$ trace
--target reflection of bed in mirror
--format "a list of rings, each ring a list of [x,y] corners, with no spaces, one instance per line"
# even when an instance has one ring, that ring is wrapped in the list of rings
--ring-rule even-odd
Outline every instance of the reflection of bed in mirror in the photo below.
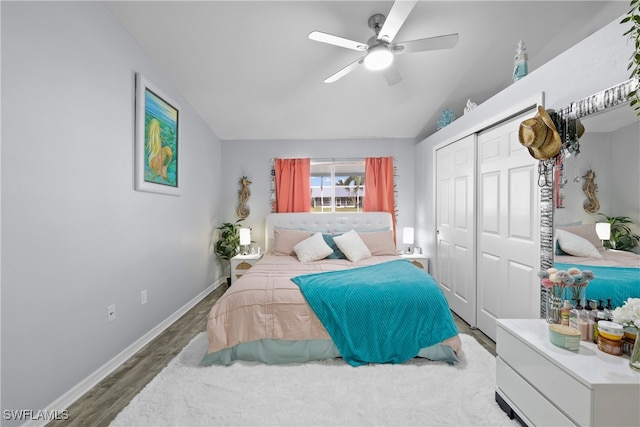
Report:
[[[621,306],[628,297],[640,297],[640,254],[610,249],[604,247],[595,230],[595,223],[562,227],[556,226],[555,235],[555,256],[554,267],[560,270],[567,271],[571,268],[577,268],[581,270],[591,270],[595,277],[585,289],[583,297],[588,300],[602,301],[606,304],[609,299],[613,307]],[[566,298],[571,298],[570,292]]]
[[[593,270],[595,278],[586,288],[584,297],[589,300],[602,300],[605,304],[609,298],[613,306],[621,306],[628,297],[640,297],[640,254],[626,251],[606,249],[596,232],[595,227],[596,222],[606,222],[606,218],[598,213],[610,216],[628,216],[633,222],[630,226],[634,234],[640,234],[640,169],[640,122],[627,103],[581,118],[586,130],[580,141],[580,155],[564,157],[563,170],[555,187],[555,208],[553,216],[554,230],[554,267],[565,271],[572,267],[582,270]],[[584,206],[587,197],[583,189],[587,171],[595,171],[599,209],[595,214],[586,212]]]

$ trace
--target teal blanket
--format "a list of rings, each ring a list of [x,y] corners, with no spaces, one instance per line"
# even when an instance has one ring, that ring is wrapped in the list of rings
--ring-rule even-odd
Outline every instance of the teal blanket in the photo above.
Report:
[[[594,273],[595,279],[590,282],[583,292],[582,297],[589,300],[602,301],[605,305],[610,298],[613,308],[622,306],[629,297],[640,298],[640,268],[611,266],[593,266],[578,264],[554,263],[555,268],[566,271],[573,267],[583,270],[590,270]],[[571,301],[572,295],[570,290],[565,290],[563,298]]]
[[[430,346],[458,334],[448,303],[435,281],[428,273],[405,260],[395,260],[379,264],[351,269],[304,275],[292,278],[328,332],[345,360],[353,366],[369,363],[401,363],[416,356],[421,348]]]

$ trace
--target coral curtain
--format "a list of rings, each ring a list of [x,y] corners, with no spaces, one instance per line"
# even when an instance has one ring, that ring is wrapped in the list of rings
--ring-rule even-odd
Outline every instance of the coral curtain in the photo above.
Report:
[[[281,159],[275,158],[276,213],[295,212],[311,212],[310,166],[310,158],[286,159]]]
[[[395,239],[396,231],[395,200],[394,171],[394,164],[393,157],[383,157],[379,158],[365,158],[365,186],[364,211],[379,211],[388,212],[392,215],[394,236]]]

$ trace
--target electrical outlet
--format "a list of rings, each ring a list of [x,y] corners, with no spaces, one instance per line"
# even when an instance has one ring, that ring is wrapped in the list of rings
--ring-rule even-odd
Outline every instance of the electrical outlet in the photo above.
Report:
[[[147,290],[144,290],[140,292],[140,304],[143,305],[147,303]]]
[[[108,322],[110,322],[116,319],[116,305],[114,304],[109,306],[108,307]]]

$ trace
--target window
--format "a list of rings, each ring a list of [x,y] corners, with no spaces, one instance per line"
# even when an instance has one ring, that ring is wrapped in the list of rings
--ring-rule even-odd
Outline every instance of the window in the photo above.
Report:
[[[364,160],[336,161],[317,161],[311,160],[311,194],[312,212],[363,212],[363,201],[365,196],[364,179],[365,164]]]

